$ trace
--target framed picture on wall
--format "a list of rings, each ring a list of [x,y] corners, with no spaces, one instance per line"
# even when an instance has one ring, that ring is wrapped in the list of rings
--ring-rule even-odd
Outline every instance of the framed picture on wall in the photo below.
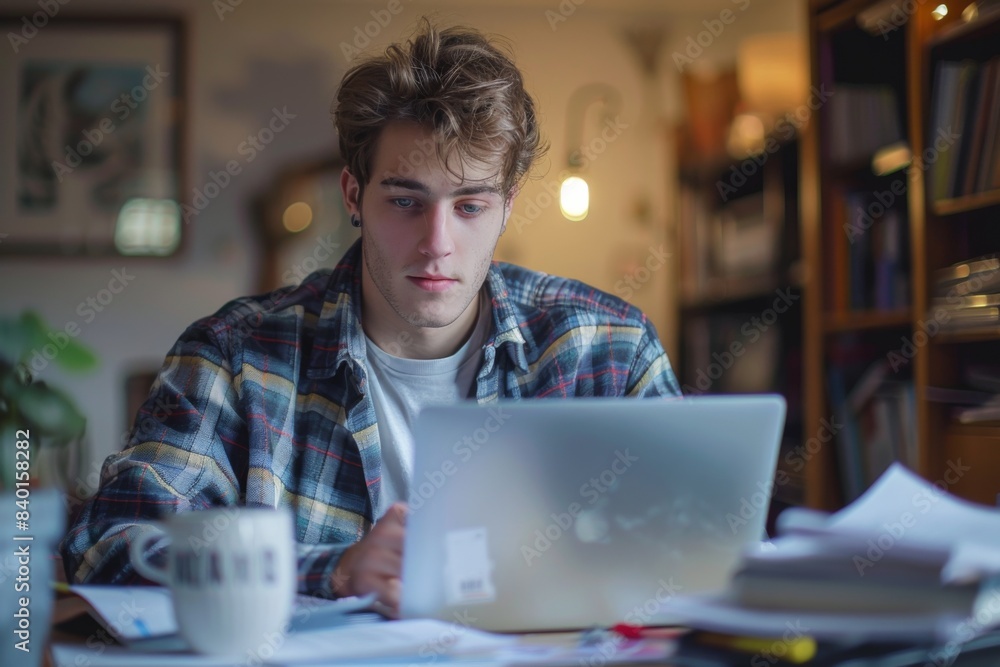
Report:
[[[67,18],[36,12],[22,16],[0,15],[0,27],[7,43],[0,51],[0,115],[5,121],[0,127],[0,254],[112,255],[170,255],[180,247],[182,228],[180,210],[184,188],[184,24],[176,18]]]
[[[261,291],[268,291],[299,283],[316,269],[333,268],[338,260],[360,236],[360,231],[350,225],[340,186],[340,177],[346,163],[338,156],[330,156],[293,165],[281,171],[270,186],[263,190],[254,202],[256,229],[264,253],[257,288]]]

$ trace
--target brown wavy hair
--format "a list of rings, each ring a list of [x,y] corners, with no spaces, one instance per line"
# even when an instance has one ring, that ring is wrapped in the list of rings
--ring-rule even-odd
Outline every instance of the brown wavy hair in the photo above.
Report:
[[[372,163],[381,130],[391,121],[413,121],[432,129],[437,157],[458,179],[463,177],[448,158],[454,155],[486,165],[502,159],[497,175],[501,192],[506,196],[523,181],[534,161],[546,151],[539,132],[534,101],[524,88],[522,76],[507,48],[498,46],[481,33],[470,28],[456,27],[438,30],[425,17],[415,35],[405,43],[389,45],[384,52],[354,65],[343,77],[331,110],[342,156],[363,189],[372,180]]]

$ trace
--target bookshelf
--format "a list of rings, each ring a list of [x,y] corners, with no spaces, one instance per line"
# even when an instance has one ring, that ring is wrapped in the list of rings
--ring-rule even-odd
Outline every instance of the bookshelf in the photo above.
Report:
[[[805,473],[805,504],[835,510],[860,493],[893,458],[961,497],[993,505],[1000,493],[1000,408],[995,417],[971,410],[1000,395],[1000,318],[989,293],[1000,293],[1000,270],[986,265],[987,258],[1000,255],[1000,11],[970,15],[969,2],[909,3],[914,12],[905,15],[894,2],[811,0],[809,7],[812,84],[833,90],[828,103],[821,107],[803,133],[801,152],[801,233],[804,267],[804,442],[814,439],[831,420],[840,425],[835,436],[811,449]],[[943,3],[948,14],[937,18],[933,11]],[[974,414],[985,420],[962,424]]]
[[[679,376],[685,395],[774,392],[786,396],[788,413],[778,477],[774,490],[771,519],[786,506],[804,504],[804,467],[784,455],[800,447],[802,427],[801,378],[802,344],[802,310],[798,210],[799,141],[790,131],[770,144],[771,150],[741,159],[721,153],[706,156],[679,143],[678,247],[682,249],[679,281],[681,330]],[[734,179],[734,168],[747,177]]]

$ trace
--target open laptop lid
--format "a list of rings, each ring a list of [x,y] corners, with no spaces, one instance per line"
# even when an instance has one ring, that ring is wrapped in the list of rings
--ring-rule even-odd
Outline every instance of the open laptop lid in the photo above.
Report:
[[[785,416],[784,398],[770,395],[652,399],[585,399],[505,402],[484,406],[468,403],[429,408],[422,412],[414,428],[416,447],[404,557],[401,613],[405,617],[434,617],[496,631],[576,629],[619,622],[648,623],[669,618],[669,598],[676,594],[720,590],[725,586],[745,545],[761,540]]]

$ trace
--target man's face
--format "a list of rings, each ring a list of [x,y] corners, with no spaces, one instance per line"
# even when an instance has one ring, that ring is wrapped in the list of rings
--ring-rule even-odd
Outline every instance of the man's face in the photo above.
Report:
[[[349,208],[359,211],[362,221],[364,327],[375,324],[382,333],[423,328],[454,328],[456,333],[467,334],[475,320],[478,303],[477,296],[484,281],[509,211],[497,186],[497,166],[466,163],[462,180],[450,173],[436,157],[432,131],[414,123],[393,122],[382,131],[373,160],[371,182],[365,187],[362,200],[358,202],[357,180],[345,170],[342,183]]]

